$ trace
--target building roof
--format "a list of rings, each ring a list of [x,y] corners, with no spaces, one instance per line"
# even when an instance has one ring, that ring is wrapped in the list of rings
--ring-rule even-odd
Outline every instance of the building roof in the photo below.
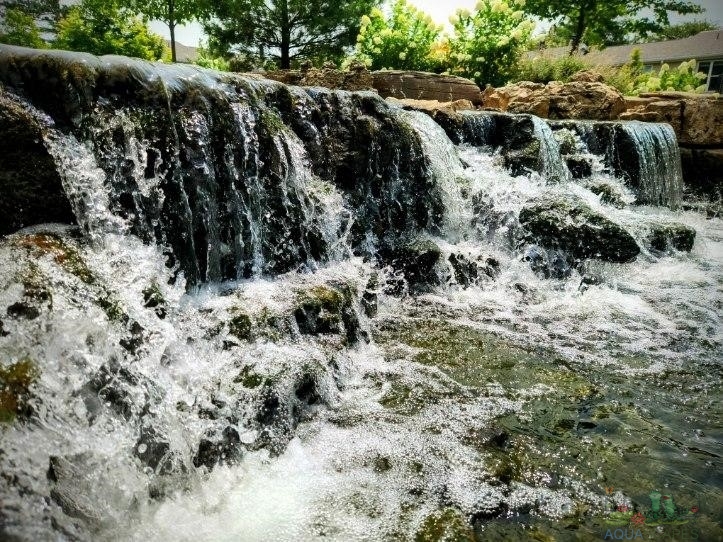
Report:
[[[628,62],[634,49],[640,50],[643,63],[648,64],[683,61],[694,59],[699,61],[709,59],[723,59],[723,28],[718,30],[706,31],[687,38],[667,41],[615,46],[608,47],[601,50],[592,50],[584,58],[594,64],[618,66]],[[556,47],[528,53],[528,57],[560,58],[569,54],[570,47]]]

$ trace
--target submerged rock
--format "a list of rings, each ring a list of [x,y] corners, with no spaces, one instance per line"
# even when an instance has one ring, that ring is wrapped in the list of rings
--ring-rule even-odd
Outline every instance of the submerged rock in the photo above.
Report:
[[[520,223],[528,233],[530,238],[545,247],[562,249],[578,259],[594,258],[614,262],[627,262],[632,260],[641,252],[634,239],[624,228],[593,210],[580,199],[567,196],[544,196],[527,204],[520,213]]]
[[[198,468],[204,466],[210,470],[220,463],[235,463],[242,457],[242,446],[238,432],[234,427],[228,426],[220,430],[212,430],[208,431],[199,443],[198,449],[193,461],[194,466]]]
[[[662,252],[672,250],[690,252],[693,248],[696,236],[695,229],[681,223],[668,222],[654,224],[651,228],[651,232],[647,240],[652,249]]]

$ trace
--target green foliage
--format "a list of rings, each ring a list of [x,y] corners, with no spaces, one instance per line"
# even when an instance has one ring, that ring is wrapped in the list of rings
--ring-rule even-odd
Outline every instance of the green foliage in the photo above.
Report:
[[[131,7],[138,13],[142,14],[150,19],[154,19],[162,21],[168,26],[170,32],[171,42],[171,50],[172,61],[176,62],[176,52],[175,27],[180,24],[184,24],[201,17],[206,11],[206,7],[205,2],[197,0],[132,0]]]
[[[268,58],[273,58],[281,69],[289,69],[292,62],[309,59],[318,62],[326,60],[340,60],[346,48],[354,44],[360,28],[361,17],[379,4],[378,0],[218,0],[212,3],[212,9],[205,15],[204,28],[209,38],[209,45],[214,54],[226,57],[232,54],[258,56],[262,63]]]
[[[198,58],[194,63],[202,67],[219,71],[231,71],[231,65],[230,61],[222,57],[214,56],[205,45],[198,48]]]
[[[682,39],[693,36],[701,32],[706,31],[717,30],[718,26],[706,20],[693,20],[695,21],[686,22],[664,27],[658,32],[650,36],[647,41],[660,41]]]
[[[411,70],[431,70],[434,63],[431,55],[433,47],[438,40],[442,29],[434,24],[430,16],[408,4],[406,0],[396,0],[388,17],[378,8],[373,9],[369,16],[362,17],[360,32],[357,38],[357,54],[359,59],[371,69],[380,70],[385,68]]]
[[[610,45],[628,42],[629,35],[633,34],[643,37],[662,32],[669,24],[669,13],[689,14],[702,12],[702,8],[697,4],[684,0],[608,0],[602,1],[580,0],[527,0],[526,9],[528,13],[546,19],[556,21],[556,36],[571,43],[571,48],[574,52],[583,41],[588,45]]]
[[[490,84],[494,86],[502,85],[513,76],[518,61],[524,50],[535,24],[519,9],[524,5],[524,0],[479,0],[474,13],[464,10],[458,10],[451,20],[455,33],[450,41],[450,57],[451,71],[455,74],[473,79],[480,85]]]
[[[706,87],[702,83],[708,75],[696,72],[697,62],[692,59],[687,62],[683,62],[677,68],[672,68],[667,64],[663,64],[657,74],[653,73],[644,73],[638,76],[632,94],[638,94],[642,92],[669,91],[704,92]]]
[[[98,55],[114,54],[131,56],[149,60],[157,60],[162,58],[166,49],[163,38],[151,32],[145,21],[118,2],[105,0],[84,0],[80,5],[72,7],[58,24],[58,36],[54,45],[58,48],[77,51],[83,51]]]
[[[589,66],[584,59],[578,56],[566,56],[564,57],[552,59],[544,57],[536,57],[532,59],[520,61],[517,72],[515,77],[515,81],[530,81],[540,83],[547,83],[551,81],[555,81],[568,82],[573,74],[589,69]]]
[[[33,15],[27,14],[17,8],[10,8],[5,13],[5,19],[2,31],[0,31],[0,43],[36,48],[46,48],[46,43],[42,38]]]

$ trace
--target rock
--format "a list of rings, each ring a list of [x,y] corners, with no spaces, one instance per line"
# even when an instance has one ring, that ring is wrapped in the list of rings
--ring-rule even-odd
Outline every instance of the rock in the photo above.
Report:
[[[686,188],[697,194],[705,196],[715,201],[723,201],[723,149],[697,149],[681,148],[681,158],[683,175]]]
[[[611,183],[603,181],[596,181],[588,184],[587,186],[590,191],[600,197],[600,201],[618,208],[623,208],[625,205],[624,196],[618,187]]]
[[[226,426],[222,431],[216,431],[212,430],[206,433],[199,444],[197,453],[193,459],[193,463],[196,468],[204,466],[211,470],[218,464],[238,462],[242,455],[242,447],[239,435],[236,429],[230,426]]]
[[[473,256],[460,253],[452,253],[448,259],[453,271],[455,282],[463,288],[467,288],[472,285],[476,284],[481,280],[487,280],[496,278],[499,273],[499,262],[493,258],[486,258],[482,256],[475,258]]]
[[[591,176],[592,172],[592,161],[589,156],[581,155],[569,155],[564,157],[567,166],[571,174],[574,179],[583,179]]]
[[[569,277],[572,272],[572,268],[565,254],[556,250],[547,250],[536,245],[532,245],[525,250],[522,259],[529,264],[533,272],[541,278],[563,279]]]
[[[388,257],[392,266],[396,269],[401,270],[410,286],[417,286],[436,282],[436,278],[433,271],[435,266],[441,257],[441,250],[438,245],[429,239],[421,238],[416,238],[393,248],[392,252]]]
[[[0,170],[0,217],[0,236],[12,233],[23,227],[44,223],[56,223],[75,224],[75,218],[53,160],[43,142],[43,132],[45,128],[38,119],[33,116],[20,100],[0,87]]]
[[[576,119],[609,120],[616,119],[625,109],[625,100],[617,90],[600,82],[572,81],[568,83],[551,82],[546,85],[538,83],[524,82],[495,89],[485,90],[483,106],[513,113],[526,113],[545,118],[558,119]]]
[[[144,307],[153,309],[156,314],[160,319],[164,319],[167,314],[167,303],[160,289],[160,287],[155,281],[144,290],[143,289]]]
[[[560,147],[560,153],[563,155],[571,155],[576,153],[577,149],[577,142],[575,138],[575,133],[571,130],[567,128],[562,128],[553,132],[553,134]]]
[[[482,94],[480,88],[472,81],[460,77],[448,75],[440,75],[423,72],[386,70],[372,72],[373,86],[383,98],[391,97],[400,99],[433,100],[440,102],[454,102],[458,100],[467,100],[476,106],[482,102]]]
[[[252,323],[251,319],[247,314],[239,313],[232,318],[229,322],[229,334],[234,336],[239,339],[244,340],[252,340]]]
[[[615,262],[624,262],[631,261],[639,254],[640,250],[632,236],[622,227],[594,211],[580,199],[568,196],[543,196],[527,204],[520,213],[519,219],[522,226],[529,234],[530,239],[547,248],[561,249],[577,259],[593,258]]]
[[[7,366],[0,366],[0,422],[12,422],[18,417],[22,420],[27,419],[34,413],[32,389],[41,375],[35,362],[27,358]]]
[[[604,77],[600,73],[590,70],[584,70],[574,74],[570,77],[570,81],[579,82],[593,82],[600,83],[604,82]]]
[[[675,131],[680,145],[709,148],[723,147],[723,97],[712,94],[699,94],[680,92],[661,92],[657,93],[643,93],[637,98],[626,98],[626,110],[619,115],[621,120],[636,120],[669,123]]]
[[[652,249],[663,252],[674,249],[680,251],[690,252],[693,248],[696,236],[696,232],[694,228],[688,226],[680,223],[667,222],[654,224],[651,228],[651,232],[647,240]]]
[[[170,474],[174,469],[173,456],[168,438],[161,434],[152,426],[146,425],[142,427],[139,438],[135,446],[134,453],[142,462],[153,470],[156,474]]]
[[[378,311],[378,294],[380,287],[378,274],[374,273],[369,279],[366,287],[362,295],[361,303],[367,317],[372,318],[376,316]]]
[[[350,287],[345,284],[335,283],[322,286],[316,286],[299,293],[298,305],[294,311],[294,317],[301,333],[307,335],[334,334],[344,334],[350,344],[356,343],[361,335],[360,323],[353,306],[354,296]]]
[[[308,87],[320,87],[351,91],[363,91],[374,90],[374,79],[371,74],[363,64],[357,63],[344,70],[337,69],[333,63],[326,63],[321,70],[310,65],[302,66],[300,70],[281,70],[264,72],[264,78],[278,81],[287,84]]]
[[[109,512],[107,503],[97,500],[93,490],[93,483],[89,478],[84,455],[80,455],[67,458],[51,456],[49,462],[48,478],[53,484],[50,494],[51,498],[60,506],[65,514],[71,517],[79,519],[92,528],[98,528],[103,525],[104,512]]]
[[[428,515],[415,535],[414,542],[474,542],[476,539],[474,531],[469,523],[459,511],[451,508],[448,508]]]

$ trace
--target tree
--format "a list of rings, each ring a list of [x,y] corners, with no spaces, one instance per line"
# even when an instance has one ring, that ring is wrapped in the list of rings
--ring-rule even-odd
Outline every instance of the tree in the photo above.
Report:
[[[17,31],[24,27],[26,32],[32,30],[28,23],[27,17],[31,18],[34,26],[37,30],[41,39],[43,33],[47,39],[53,32],[61,13],[62,9],[60,5],[60,0],[0,0],[0,30],[7,32],[7,29],[11,24]],[[21,22],[19,15],[23,15],[26,17]],[[1,30],[4,26],[6,30]]]
[[[201,17],[205,10],[202,2],[195,0],[134,0],[132,5],[138,12],[152,19],[160,20],[168,26],[170,34],[171,52],[171,57],[173,62],[177,62],[176,49],[175,30],[177,25],[181,25]]]
[[[341,58],[345,48],[353,45],[359,31],[361,18],[379,4],[378,0],[219,0],[213,3],[213,10],[205,17],[204,28],[209,38],[209,44],[214,53],[226,55],[233,53],[256,55],[262,60],[271,55],[282,69],[290,69],[291,60]]]
[[[98,55],[113,54],[132,56],[149,60],[157,60],[163,57],[166,47],[163,38],[151,32],[144,20],[136,15],[127,7],[115,0],[84,0],[81,4],[70,8],[58,24],[58,36],[54,44],[57,48],[78,51],[83,51]]]
[[[36,48],[46,48],[46,43],[42,38],[36,23],[35,17],[27,14],[16,8],[12,8],[5,11],[5,20],[3,24],[4,28],[0,29],[0,43]]]
[[[559,35],[570,38],[571,54],[576,53],[584,39],[588,45],[608,45],[626,42],[629,34],[636,34],[643,37],[660,32],[669,25],[668,12],[681,14],[702,13],[702,7],[686,0],[527,0],[525,9],[529,13],[555,22]]]
[[[718,26],[708,21],[702,20],[695,20],[693,21],[681,23],[664,28],[659,32],[651,36],[649,41],[660,41],[682,39],[693,36],[701,32],[714,30],[718,30]]]
[[[412,70],[430,70],[432,65],[431,53],[434,45],[440,37],[441,27],[434,24],[430,16],[408,4],[406,0],[396,0],[388,17],[378,8],[374,8],[369,16],[362,17],[360,32],[357,38],[357,54],[360,60],[373,69],[378,70],[386,68]]]
[[[454,34],[450,42],[450,61],[453,73],[473,79],[480,85],[490,84],[494,86],[505,84],[512,75],[531,35],[534,25],[518,7],[523,0],[512,1],[502,0],[479,0],[476,11],[460,10],[451,18]]]

